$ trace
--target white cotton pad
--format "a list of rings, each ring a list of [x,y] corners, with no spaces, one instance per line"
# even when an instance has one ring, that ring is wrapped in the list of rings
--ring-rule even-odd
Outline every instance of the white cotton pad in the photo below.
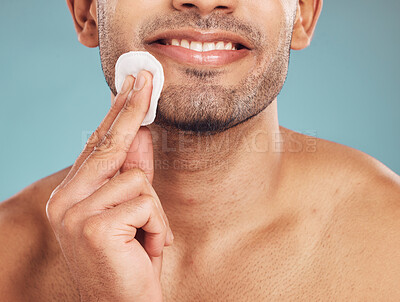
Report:
[[[148,125],[154,122],[159,98],[164,84],[164,72],[161,64],[154,56],[147,52],[141,51],[131,51],[120,56],[115,67],[115,84],[118,94],[120,91],[125,79],[129,74],[137,78],[138,73],[143,69],[152,73],[153,77],[153,88],[150,105],[149,109],[141,125],[144,126]]]

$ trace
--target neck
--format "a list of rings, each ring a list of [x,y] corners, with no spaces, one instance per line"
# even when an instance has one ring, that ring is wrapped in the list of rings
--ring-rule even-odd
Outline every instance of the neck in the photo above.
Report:
[[[274,196],[279,183],[282,158],[282,137],[277,115],[277,105],[275,100],[263,112],[241,124],[217,135],[188,135],[181,132],[174,132],[168,131],[154,124],[148,126],[153,135],[154,155],[154,176],[153,185],[162,203],[169,220],[176,239],[189,243],[195,239],[199,243],[199,236],[192,236],[200,233],[202,240],[210,242],[226,234],[238,233],[244,227],[256,227],[268,221],[273,221],[278,215],[273,209]]]

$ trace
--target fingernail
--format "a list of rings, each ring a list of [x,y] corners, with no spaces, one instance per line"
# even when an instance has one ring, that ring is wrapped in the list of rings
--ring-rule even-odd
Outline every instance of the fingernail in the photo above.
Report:
[[[134,90],[138,91],[142,89],[144,87],[146,80],[145,76],[143,75],[143,71],[140,71],[135,82],[134,86]]]
[[[120,94],[125,94],[129,88],[130,84],[129,86],[129,82],[127,78],[125,78],[125,80],[120,92]]]

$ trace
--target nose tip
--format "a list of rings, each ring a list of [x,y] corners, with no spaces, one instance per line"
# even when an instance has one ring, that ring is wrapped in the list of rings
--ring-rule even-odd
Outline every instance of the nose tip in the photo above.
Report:
[[[232,13],[234,9],[234,2],[237,0],[173,0],[173,6],[177,9],[181,11],[193,10],[197,10],[201,15],[206,15],[216,10],[226,13]]]

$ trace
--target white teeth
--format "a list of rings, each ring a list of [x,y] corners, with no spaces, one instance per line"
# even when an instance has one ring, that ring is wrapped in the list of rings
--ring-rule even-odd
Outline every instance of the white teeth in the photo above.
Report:
[[[215,43],[214,43],[207,42],[203,44],[203,52],[215,50],[216,48],[216,47]]]
[[[225,50],[232,50],[232,43],[230,42],[225,45]]]
[[[180,46],[185,48],[190,49],[190,45],[188,40],[182,39],[181,44]]]
[[[218,42],[216,45],[216,50],[224,50],[225,49],[224,42]]]
[[[171,45],[183,47],[189,49],[200,52],[204,52],[216,50],[236,50],[236,46],[233,46],[232,42],[224,43],[223,41],[215,42],[217,43],[211,42],[207,42],[203,43],[198,41],[193,41],[189,42],[188,40],[184,39],[183,38],[180,42],[178,39],[173,39],[171,40],[166,42],[166,45]]]
[[[200,42],[192,41],[190,44],[190,49],[193,50],[201,52],[203,51],[202,43]]]

